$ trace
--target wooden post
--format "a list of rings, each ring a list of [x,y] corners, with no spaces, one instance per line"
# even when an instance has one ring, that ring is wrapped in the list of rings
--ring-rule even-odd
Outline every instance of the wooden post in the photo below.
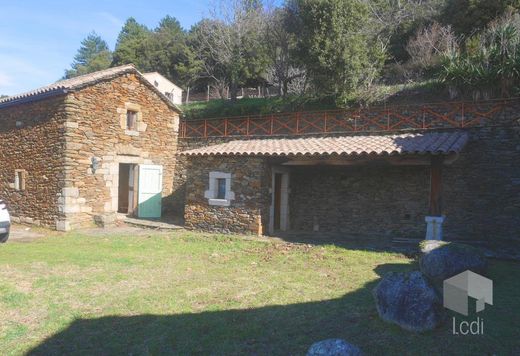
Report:
[[[207,96],[206,101],[209,102],[210,98],[210,85],[208,85],[207,88]]]
[[[430,216],[442,216],[442,172],[443,156],[439,155],[431,156],[430,181],[430,210],[429,212]]]

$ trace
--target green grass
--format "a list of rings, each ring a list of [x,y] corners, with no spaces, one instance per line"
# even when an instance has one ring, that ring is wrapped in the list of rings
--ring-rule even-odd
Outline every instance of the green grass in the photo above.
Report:
[[[329,98],[321,99],[294,97],[283,98],[277,97],[269,98],[248,98],[240,99],[235,102],[228,100],[212,100],[208,102],[198,102],[182,105],[183,116],[187,119],[213,118],[252,115],[261,115],[284,112],[324,110],[335,109],[336,106],[333,100]]]
[[[344,338],[357,345],[367,354],[518,354],[520,350],[520,314],[517,309],[520,298],[520,267],[516,263],[492,262],[490,274],[495,283],[494,306],[489,306],[479,315],[485,319],[486,333],[482,336],[452,336],[449,323],[432,332],[420,335],[407,332],[380,320],[376,312],[371,292],[381,275],[389,271],[402,271],[416,268],[415,262],[399,254],[347,249],[329,245],[298,245],[260,239],[181,232],[162,234],[152,232],[142,235],[93,235],[48,233],[47,237],[28,243],[10,242],[0,247],[0,355],[24,354],[31,350],[37,354],[303,354],[314,341],[332,337]]]

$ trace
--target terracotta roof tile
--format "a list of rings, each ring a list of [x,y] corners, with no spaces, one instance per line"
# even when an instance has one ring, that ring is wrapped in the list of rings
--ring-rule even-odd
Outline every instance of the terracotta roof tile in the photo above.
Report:
[[[191,156],[209,156],[213,155],[226,156],[301,156],[306,155],[317,156],[340,155],[350,156],[357,155],[393,155],[416,154],[442,154],[459,153],[469,139],[467,133],[459,131],[453,132],[435,132],[397,135],[322,137],[260,139],[244,140],[238,140],[181,152],[180,155]]]
[[[36,99],[40,97],[55,95],[69,91],[82,88],[86,86],[92,85],[100,81],[110,79],[126,73],[135,73],[148,82],[148,81],[133,65],[129,64],[98,71],[68,79],[58,81],[52,84],[35,89],[30,91],[0,99],[0,107],[7,105],[12,105],[25,100],[23,99]],[[168,99],[151,84],[150,87],[160,95],[162,99],[167,101],[174,109],[180,112],[181,110]]]

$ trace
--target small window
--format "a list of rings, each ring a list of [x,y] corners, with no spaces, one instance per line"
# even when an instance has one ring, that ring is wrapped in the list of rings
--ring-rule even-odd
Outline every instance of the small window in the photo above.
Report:
[[[217,186],[216,199],[225,199],[226,191],[226,179],[224,178],[217,178]]]
[[[231,174],[222,172],[210,172],[209,177],[209,189],[205,191],[204,195],[208,200],[209,205],[228,206],[232,203],[230,202],[235,199],[235,195],[233,191],[231,191]]]
[[[26,182],[26,172],[23,170],[16,170],[15,173],[15,179],[14,186],[16,190],[25,190]]]
[[[137,126],[137,114],[139,114],[135,111],[129,110],[127,110],[127,115],[126,113],[127,118],[126,123],[128,124],[126,125],[128,130],[136,130]]]

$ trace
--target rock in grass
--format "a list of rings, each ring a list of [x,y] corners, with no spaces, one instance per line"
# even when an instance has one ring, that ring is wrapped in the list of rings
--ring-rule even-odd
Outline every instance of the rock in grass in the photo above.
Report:
[[[437,286],[441,285],[444,280],[467,270],[470,270],[476,273],[482,274],[486,272],[488,264],[483,252],[477,248],[463,244],[438,241],[423,241],[420,245],[422,255],[419,262],[421,272]]]
[[[329,339],[320,341],[313,344],[309,349],[306,356],[358,356],[362,355],[360,349],[356,346],[348,343],[344,340],[340,339]]]
[[[399,273],[390,272],[386,274],[375,288],[373,292],[378,312],[381,318],[386,321],[394,323],[407,330],[415,332],[422,332],[434,329],[444,321],[445,317],[445,311],[443,307],[441,298],[434,288],[422,273],[418,271]]]

